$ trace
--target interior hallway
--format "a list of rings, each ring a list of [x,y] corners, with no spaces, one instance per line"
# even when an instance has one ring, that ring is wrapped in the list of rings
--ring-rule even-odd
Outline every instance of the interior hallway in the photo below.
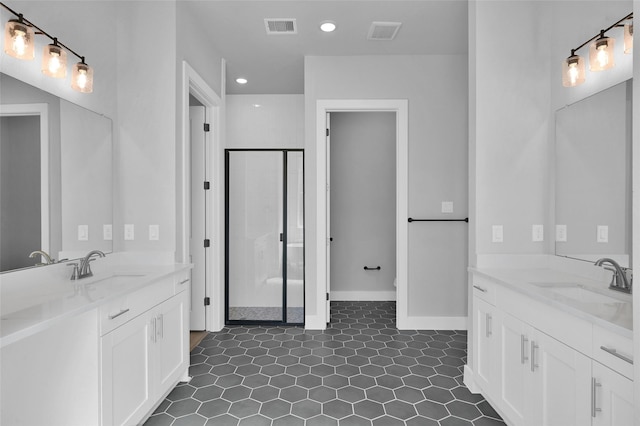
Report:
[[[477,426],[504,425],[497,414],[479,394],[471,394],[462,383],[462,370],[466,360],[467,331],[398,331],[395,326],[395,302],[331,302],[331,323],[325,331],[304,330],[300,327],[264,327],[232,326],[206,336],[191,353],[190,383],[177,385],[144,425],[234,426],[257,425],[273,426],[288,425],[310,426],[349,425],[388,426],[472,425]]]

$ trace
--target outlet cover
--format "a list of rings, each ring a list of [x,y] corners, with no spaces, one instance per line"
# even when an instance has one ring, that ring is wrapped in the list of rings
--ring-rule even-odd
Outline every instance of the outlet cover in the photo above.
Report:
[[[444,213],[453,213],[453,202],[451,201],[442,201],[441,206],[441,212]]]
[[[497,243],[502,243],[503,241],[503,226],[501,225],[493,225],[492,228],[492,242]]]
[[[598,225],[597,228],[597,242],[600,243],[608,243],[608,226],[604,225]]]
[[[535,242],[540,242],[544,241],[544,229],[543,225],[539,224],[535,224],[533,225],[532,226],[532,241]]]
[[[124,239],[128,241],[134,240],[134,225],[132,224],[125,224],[124,227]]]
[[[103,240],[108,241],[114,240],[113,239],[113,231],[112,224],[104,224],[103,227]]]
[[[556,242],[567,242],[567,225],[562,224],[558,224],[557,226],[556,224],[556,239],[555,237]]]
[[[149,240],[152,241],[158,241],[159,239],[159,225],[155,224],[151,225],[149,225]]]
[[[89,233],[88,225],[78,225],[78,241],[88,241],[89,237],[88,233]]]

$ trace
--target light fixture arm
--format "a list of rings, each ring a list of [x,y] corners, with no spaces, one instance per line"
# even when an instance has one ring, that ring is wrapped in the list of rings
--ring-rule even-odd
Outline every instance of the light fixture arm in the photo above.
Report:
[[[61,42],[55,37],[52,36],[30,21],[28,19],[24,18],[23,14],[17,12],[12,9],[5,4],[0,1],[0,6],[1,6],[12,14],[18,17],[19,21],[24,23],[38,30],[35,34],[40,34],[45,36],[52,40],[55,45],[62,47],[74,55],[84,63],[84,57],[73,50],[66,45]]]
[[[586,45],[600,37],[604,37],[605,33],[614,28],[620,26],[621,23],[627,20],[633,19],[633,11],[627,15],[613,24],[607,28],[602,30],[598,33],[580,45],[574,49],[572,49],[572,56],[577,51]]]

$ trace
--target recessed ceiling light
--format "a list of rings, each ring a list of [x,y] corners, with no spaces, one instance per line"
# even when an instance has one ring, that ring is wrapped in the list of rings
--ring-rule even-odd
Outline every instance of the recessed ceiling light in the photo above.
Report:
[[[261,106],[261,104],[253,104],[253,107],[258,108],[262,107]]]
[[[245,84],[249,81],[245,78],[237,78],[236,81],[239,84]]]
[[[320,28],[323,32],[331,32],[335,31],[336,27],[336,25],[334,22],[328,21],[324,21],[326,22],[321,23]]]

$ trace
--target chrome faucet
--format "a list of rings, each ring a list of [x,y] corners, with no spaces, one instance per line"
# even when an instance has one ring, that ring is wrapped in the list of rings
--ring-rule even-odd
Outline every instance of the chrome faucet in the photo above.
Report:
[[[80,260],[80,264],[76,263],[69,263],[70,266],[74,266],[74,270],[70,279],[75,280],[93,276],[93,272],[91,270],[90,263],[93,259],[93,256],[96,255],[100,257],[105,257],[105,255],[102,251],[98,250],[91,250],[85,257]]]
[[[30,253],[29,258],[33,258],[39,255],[40,255],[45,262],[40,264],[41,265],[47,264],[46,265],[55,263],[55,260],[51,258],[49,254],[44,251],[40,250],[37,250]]]
[[[609,287],[610,289],[627,293],[632,293],[632,271],[627,268],[622,268],[615,260],[608,258],[602,258],[595,261],[595,266],[601,266],[606,263],[610,264],[613,267],[602,266],[606,269],[613,272],[612,280]]]

